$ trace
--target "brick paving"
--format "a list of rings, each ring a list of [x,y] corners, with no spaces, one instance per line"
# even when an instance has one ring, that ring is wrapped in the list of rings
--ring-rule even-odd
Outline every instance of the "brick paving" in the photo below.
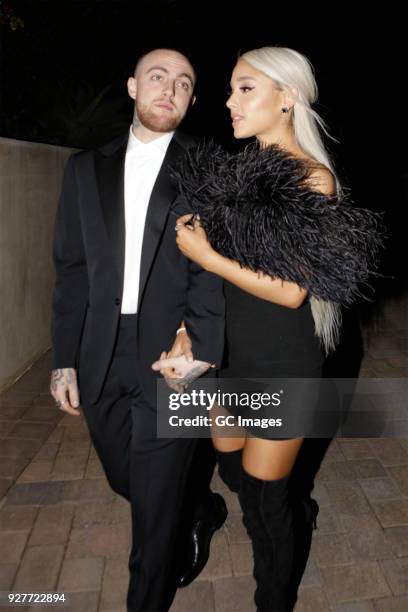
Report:
[[[59,413],[48,393],[50,359],[47,353],[10,389],[0,397],[0,591],[61,591],[70,601],[60,608],[77,612],[124,612],[128,576],[127,565],[130,531],[129,504],[110,490],[82,419]],[[302,583],[296,612],[400,612],[408,610],[408,438],[337,438],[331,444],[318,475],[314,494],[320,505],[317,530],[314,534],[310,559]],[[241,522],[241,515],[236,496],[226,490],[216,474],[212,486],[224,495],[229,509],[227,524],[214,536],[209,563],[199,578],[190,586],[178,592],[171,612],[254,612],[251,546]],[[366,353],[360,372],[365,377],[408,377],[408,300],[395,300],[387,302],[384,317],[373,333],[366,333]],[[390,402],[393,418],[401,424],[408,418],[407,398],[395,393]],[[20,610],[37,610],[43,606],[19,606]]]

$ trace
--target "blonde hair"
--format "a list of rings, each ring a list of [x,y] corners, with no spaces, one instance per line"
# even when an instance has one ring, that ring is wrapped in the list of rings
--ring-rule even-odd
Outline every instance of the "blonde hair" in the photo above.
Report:
[[[300,148],[308,155],[331,171],[335,179],[337,198],[342,195],[341,185],[323,141],[321,132],[334,140],[330,135],[324,121],[312,107],[318,97],[318,90],[312,64],[303,54],[289,48],[275,46],[255,49],[244,53],[240,57],[251,65],[271,78],[278,89],[288,92],[290,96],[294,97],[292,90],[296,89],[298,93],[293,109],[293,127],[296,140]],[[327,354],[334,349],[338,341],[341,327],[341,310],[339,304],[323,300],[312,295],[310,299],[311,309],[315,324],[315,331],[321,342]]]
[[[321,130],[328,137],[335,141],[330,135],[324,121],[312,107],[318,97],[318,89],[314,74],[313,66],[305,56],[298,52],[289,48],[275,46],[256,49],[244,53],[240,57],[272,79],[278,89],[288,91],[289,95],[293,97],[292,89],[296,89],[298,93],[293,109],[293,127],[296,140],[301,149],[308,155],[331,171],[335,179],[337,195],[341,195],[341,186],[332,162],[326,149],[321,136]]]

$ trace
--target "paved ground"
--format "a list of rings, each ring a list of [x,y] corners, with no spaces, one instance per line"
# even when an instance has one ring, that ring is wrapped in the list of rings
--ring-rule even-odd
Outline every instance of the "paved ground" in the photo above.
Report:
[[[71,602],[63,610],[123,612],[127,579],[127,551],[130,529],[128,504],[112,493],[108,486],[82,420],[60,415],[48,396],[49,358],[48,354],[0,398],[0,574],[0,591],[64,591]],[[333,442],[318,476],[315,495],[321,507],[310,560],[302,585],[296,612],[400,612],[408,610],[408,439],[404,438],[372,439],[338,439]],[[214,477],[214,488],[224,494],[230,511],[227,523],[214,539],[209,563],[198,581],[178,593],[171,612],[254,612],[252,601],[251,553],[236,498],[222,487],[219,478]],[[366,356],[361,374],[367,377],[408,377],[407,347],[408,343],[407,301],[393,301],[386,306],[385,318],[366,344]],[[407,401],[400,399],[393,409],[396,420],[408,417]],[[38,610],[39,606],[22,609]]]

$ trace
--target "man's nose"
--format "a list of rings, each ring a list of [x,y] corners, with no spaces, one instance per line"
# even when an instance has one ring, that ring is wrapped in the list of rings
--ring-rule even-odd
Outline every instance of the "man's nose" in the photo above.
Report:
[[[175,81],[169,80],[168,80],[164,83],[163,92],[163,93],[170,97],[173,97],[175,94]]]

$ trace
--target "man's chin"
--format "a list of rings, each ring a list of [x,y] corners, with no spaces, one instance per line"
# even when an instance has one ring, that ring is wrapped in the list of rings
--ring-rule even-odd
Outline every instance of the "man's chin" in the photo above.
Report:
[[[173,131],[179,126],[181,122],[181,118],[178,116],[158,116],[152,113],[146,113],[139,116],[139,120],[144,127],[154,132],[164,133],[168,132]]]

